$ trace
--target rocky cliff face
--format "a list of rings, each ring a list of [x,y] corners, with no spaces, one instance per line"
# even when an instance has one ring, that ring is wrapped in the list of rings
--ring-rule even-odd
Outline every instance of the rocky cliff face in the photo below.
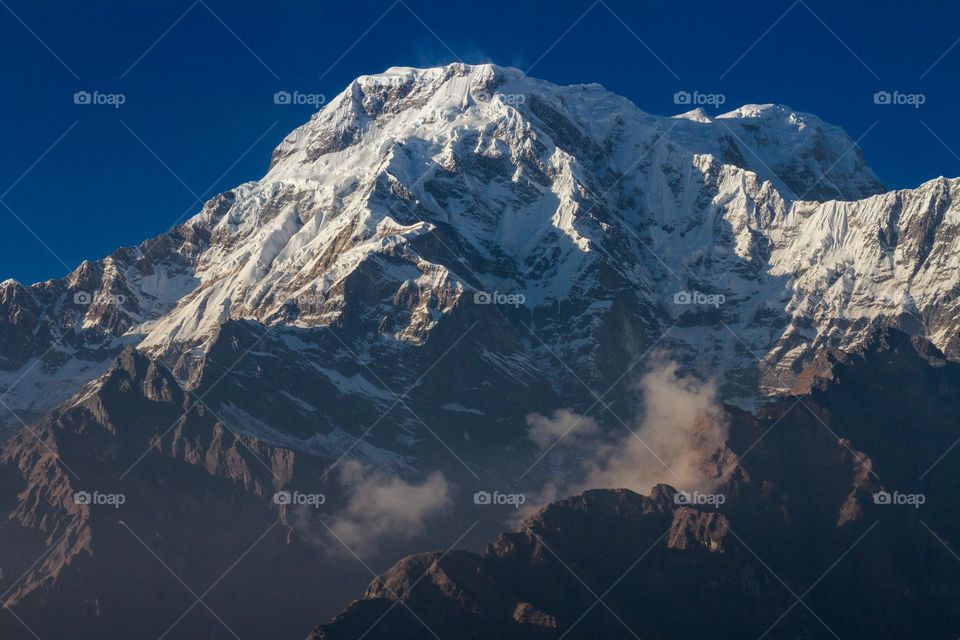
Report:
[[[275,493],[309,487],[310,492],[325,491],[315,480],[323,471],[318,459],[293,446],[293,437],[286,447],[256,437],[233,433],[196,395],[185,393],[164,366],[127,347],[101,376],[44,421],[20,430],[0,452],[0,502],[5,513],[1,530],[3,602],[38,635],[91,638],[142,633],[172,637],[230,637],[216,617],[221,614],[253,634],[295,636],[309,624],[298,599],[329,600],[324,580],[330,567],[310,540],[292,536],[290,520],[298,506],[275,502]],[[11,639],[30,636],[12,615],[0,623],[0,634]],[[195,603],[196,596],[216,584],[208,603],[212,611]],[[290,590],[307,576],[315,583]],[[264,607],[277,615],[264,617]]]

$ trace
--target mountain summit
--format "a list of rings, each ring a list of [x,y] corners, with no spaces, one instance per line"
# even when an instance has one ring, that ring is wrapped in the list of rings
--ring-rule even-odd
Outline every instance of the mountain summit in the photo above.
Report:
[[[559,86],[499,66],[454,64],[431,69],[391,68],[382,74],[359,77],[277,147],[267,175],[212,198],[197,215],[165,234],[82,266],[65,278],[26,286],[10,280],[0,283],[0,364],[6,386],[20,380],[11,407],[39,416],[100,373],[125,343],[166,361],[188,385],[225,321],[250,321],[277,332],[344,326],[348,348],[364,362],[423,347],[440,328],[477,320],[511,337],[523,354],[556,355],[586,380],[610,379],[659,338],[688,368],[720,380],[723,397],[752,405],[759,397],[789,390],[822,347],[851,348],[877,327],[891,326],[929,338],[950,357],[957,357],[958,181],[937,179],[912,190],[885,192],[853,141],[839,127],[781,105],[746,105],[723,115],[652,116],[598,85]],[[478,292],[513,304],[475,306]],[[336,383],[344,373],[320,367]]]

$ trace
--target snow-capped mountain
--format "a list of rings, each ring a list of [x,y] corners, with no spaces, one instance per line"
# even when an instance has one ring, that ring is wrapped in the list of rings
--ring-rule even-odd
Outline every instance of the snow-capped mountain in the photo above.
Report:
[[[63,279],[27,286],[9,280],[0,284],[0,355],[9,406],[30,416],[54,407],[104,370],[110,358],[126,343],[169,363],[180,378],[189,382],[226,321],[254,321],[271,332],[345,394],[390,395],[383,385],[329,364],[339,350],[361,363],[400,359],[436,340],[449,346],[473,321],[499,337],[481,345],[481,357],[522,371],[570,367],[583,381],[611,381],[656,341],[704,377],[718,377],[724,397],[745,402],[791,388],[819,349],[855,346],[878,327],[891,325],[928,338],[952,358],[960,355],[957,329],[960,251],[957,180],[936,179],[912,190],[886,192],[848,135],[814,116],[777,105],[748,105],[713,118],[698,110],[671,117],[653,116],[597,85],[557,86],[496,65],[453,65],[429,69],[393,68],[382,74],[360,77],[278,146],[266,176],[214,197],[197,215],[163,235],[81,267]],[[301,331],[319,327],[343,329],[336,342],[322,349],[300,348]]]
[[[954,395],[958,360],[959,180],[935,179],[915,189],[886,192],[843,130],[781,105],[748,105],[716,117],[697,110],[671,117],[653,116],[597,85],[559,87],[502,67],[456,65],[432,69],[399,68],[359,78],[278,146],[265,176],[214,197],[192,218],[164,234],[80,267],[64,278],[27,286],[11,280],[0,283],[0,395],[8,427],[30,422],[0,445],[0,546],[8,550],[0,570],[5,602],[52,636],[175,631],[168,637],[223,637],[218,620],[173,622],[184,608],[168,596],[186,584],[218,584],[231,562],[252,553],[211,596],[260,637],[292,637],[335,611],[369,578],[317,553],[318,523],[275,497],[280,490],[329,497],[324,516],[360,511],[336,463],[348,461],[405,498],[427,478],[442,478],[451,512],[428,528],[429,548],[458,536],[474,490],[517,483],[533,497],[569,469],[575,454],[540,452],[528,436],[529,414],[579,415],[613,431],[642,414],[636,384],[646,355],[663,348],[685,371],[716,380],[721,397],[753,408],[718,407],[718,422],[731,423],[723,454],[697,463],[721,470],[735,512],[730,520],[671,505],[662,487],[652,499],[602,492],[546,509],[582,515],[556,521],[585,544],[582,563],[623,569],[647,538],[617,535],[623,553],[610,555],[606,537],[578,527],[605,513],[644,530],[648,521],[677,527],[660,557],[674,578],[673,551],[691,551],[683,584],[728,608],[757,607],[755,588],[734,597],[728,581],[760,572],[746,553],[718,566],[699,554],[741,548],[725,531],[729,525],[771,542],[798,581],[837,554],[810,562],[809,547],[840,552],[871,513],[875,470],[905,489],[956,441]],[[512,576],[492,571],[495,612],[553,638],[573,609],[566,598],[514,602]],[[929,579],[930,549],[918,546],[895,575],[934,616],[954,575]],[[391,606],[389,593],[376,588],[313,637],[347,637]],[[506,548],[482,558],[461,554],[468,589],[495,558],[518,558]],[[486,604],[446,597],[437,600],[459,627]],[[945,463],[928,476],[931,497],[955,494],[956,473]],[[957,527],[949,499],[928,520],[947,537]],[[92,490],[128,500],[122,511],[76,500]],[[774,615],[792,602],[772,582],[765,609]],[[418,556],[387,573],[385,584],[405,583]],[[863,557],[886,557],[904,545],[892,538]],[[809,394],[801,411],[795,396],[759,401],[789,391]],[[873,599],[884,609],[903,599],[900,592]],[[494,535],[500,521],[489,517],[475,531]],[[433,573],[426,587],[459,585]],[[548,574],[530,592],[564,581]],[[543,539],[564,543],[550,524]],[[513,633],[507,618],[491,634]],[[642,571],[629,593],[645,589]],[[859,583],[880,584],[869,571]],[[908,403],[888,392],[902,387]]]

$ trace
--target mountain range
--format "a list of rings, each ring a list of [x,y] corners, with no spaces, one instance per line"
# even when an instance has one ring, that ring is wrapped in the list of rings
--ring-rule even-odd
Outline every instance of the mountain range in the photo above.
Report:
[[[597,85],[557,86],[496,65],[452,65],[428,69],[397,68],[358,78],[276,147],[264,178],[216,195],[196,215],[161,235],[81,266],[64,278],[30,285],[0,282],[0,388],[6,437],[0,457],[2,580],[10,637],[26,637],[23,622],[44,636],[297,637],[328,638],[425,637],[427,627],[443,638],[678,637],[741,625],[757,636],[783,612],[769,637],[882,637],[904,637],[921,616],[930,637],[945,637],[960,621],[950,540],[957,538],[956,472],[939,457],[955,445],[960,276],[958,179],[938,178],[911,190],[887,191],[842,129],[782,105],[747,105],[714,117],[698,109],[671,117],[653,116]],[[530,509],[513,514],[474,503],[473,494],[494,489],[523,496]],[[494,541],[481,555],[459,550],[392,561],[416,548],[443,548],[459,536]],[[921,510],[873,503],[874,494],[909,491],[928,500]],[[800,595],[855,541],[843,566],[806,601]],[[678,504],[676,496],[698,491],[725,497],[723,506]],[[373,575],[363,555],[385,566],[361,598],[334,617]],[[598,596],[647,548],[646,559],[605,597]],[[857,590],[849,610],[836,596]]]

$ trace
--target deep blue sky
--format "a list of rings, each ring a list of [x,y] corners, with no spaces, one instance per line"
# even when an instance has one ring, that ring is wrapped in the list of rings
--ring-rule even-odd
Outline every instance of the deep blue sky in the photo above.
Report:
[[[960,45],[929,69],[960,37],[960,3],[944,0],[914,2],[757,0],[732,3],[631,0],[528,1],[438,2],[431,0],[329,2],[288,0],[258,3],[235,0],[172,0],[164,2],[0,0],[0,140],[0,198],[14,213],[0,204],[0,278],[13,277],[25,282],[61,276],[84,259],[94,259],[168,229],[178,218],[199,208],[197,200],[264,174],[273,146],[311,114],[310,106],[275,106],[272,95],[279,90],[335,95],[355,76],[397,66],[431,66],[457,60],[513,65],[556,83],[599,82],[651,113],[672,114],[684,110],[672,104],[675,91],[721,92],[727,97],[722,112],[750,102],[781,102],[843,126],[855,140],[870,130],[860,143],[868,161],[888,187],[910,187],[939,175],[960,176],[960,138],[956,85],[960,72]],[[127,100],[120,108],[73,104],[75,91],[121,92]],[[874,105],[873,93],[882,90],[925,94],[923,107]],[[15,212],[43,243],[13,216]]]

